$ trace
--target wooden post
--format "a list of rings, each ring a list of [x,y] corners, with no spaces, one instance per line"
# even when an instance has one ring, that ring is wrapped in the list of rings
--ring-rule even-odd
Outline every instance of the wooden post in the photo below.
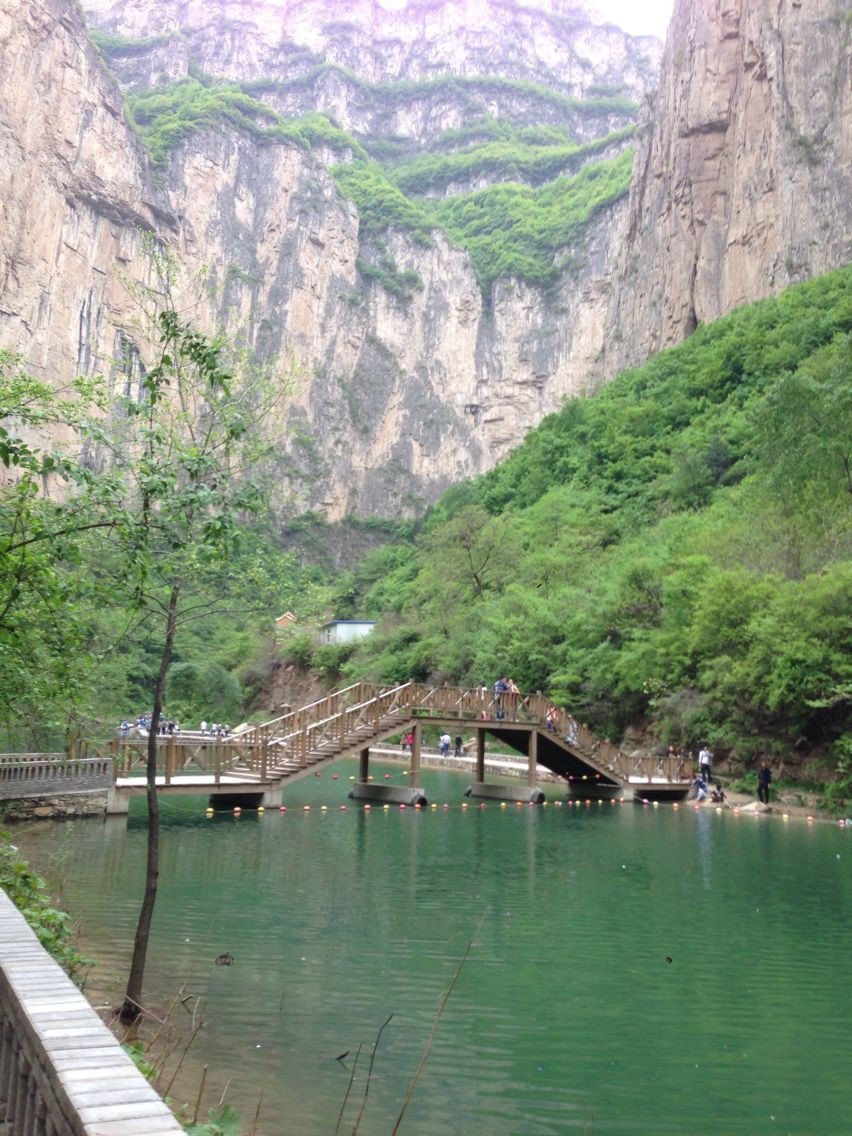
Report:
[[[537,743],[538,733],[536,728],[532,728],[529,735],[528,756],[528,784],[531,788],[535,787],[536,783],[537,751]]]
[[[369,754],[369,747],[360,750],[359,759],[359,781],[365,784],[368,782]]]
[[[476,733],[476,767],[474,780],[478,783],[484,782],[485,778],[485,730],[477,726]]]
[[[413,740],[411,750],[411,774],[409,784],[413,787],[419,787],[420,773],[421,741],[422,727],[419,722],[415,724],[413,732]]]

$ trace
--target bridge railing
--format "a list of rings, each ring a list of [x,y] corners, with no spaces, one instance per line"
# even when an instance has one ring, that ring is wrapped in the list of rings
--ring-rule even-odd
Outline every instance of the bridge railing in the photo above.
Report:
[[[305,706],[241,732],[239,738],[251,743],[268,742],[293,735],[310,723],[331,718],[350,705],[366,702],[383,688],[367,682],[358,682]]]
[[[409,693],[411,685],[407,683],[397,687],[383,688],[369,684],[359,684],[361,692],[371,695],[362,702],[341,709],[322,719],[303,722],[289,734],[276,740],[277,748],[285,754],[287,759],[305,768],[310,753],[319,749],[327,743],[342,748],[346,739],[364,727],[375,729],[390,714],[410,716],[410,700]]]
[[[556,707],[545,695],[505,692],[497,696],[487,687],[460,688],[411,682],[388,688],[361,681],[299,709],[225,739],[216,739],[187,745],[176,738],[164,738],[158,747],[164,754],[162,771],[167,782],[190,763],[215,776],[217,785],[222,776],[237,769],[267,779],[270,754],[274,754],[274,764],[280,766],[283,760],[304,768],[311,752],[340,750],[365,726],[379,731],[381,721],[390,715],[437,720],[480,720],[518,722],[551,730],[580,757],[603,773],[608,773],[623,783],[683,782],[689,778],[681,758],[627,755],[607,739],[601,738],[567,711]],[[117,775],[126,776],[145,765],[144,740],[116,739],[113,744]]]
[[[61,754],[5,754],[0,756],[0,799],[7,799],[40,795],[47,796],[82,790],[105,788],[112,782],[112,762],[106,757],[78,758],[69,758]]]
[[[620,780],[626,783],[657,782],[677,783],[689,780],[683,759],[669,756],[658,757],[653,755],[628,755],[608,740],[600,737],[566,711],[555,707],[539,694],[526,700],[545,726],[549,718],[553,723],[555,733],[580,755],[605,771],[611,772]]]
[[[100,1136],[106,1133],[155,1133],[159,1136],[181,1136],[183,1129],[79,991],[44,950],[6,894],[0,888],[0,1132],[13,1136]]]
[[[266,781],[268,776],[268,747],[265,742],[249,743],[241,738],[209,738],[202,741],[186,741],[176,737],[167,737],[157,742],[157,777],[162,776],[168,786],[177,775],[191,771],[213,776],[215,784],[220,784],[222,778],[237,771],[251,773],[260,781]],[[144,772],[147,767],[147,739],[132,740],[117,738],[110,743],[115,777],[127,778]]]

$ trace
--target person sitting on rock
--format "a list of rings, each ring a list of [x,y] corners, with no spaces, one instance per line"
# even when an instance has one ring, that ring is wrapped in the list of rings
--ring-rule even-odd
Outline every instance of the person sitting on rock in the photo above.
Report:
[[[700,774],[696,774],[691,785],[691,792],[696,802],[701,802],[707,797],[707,784]]]

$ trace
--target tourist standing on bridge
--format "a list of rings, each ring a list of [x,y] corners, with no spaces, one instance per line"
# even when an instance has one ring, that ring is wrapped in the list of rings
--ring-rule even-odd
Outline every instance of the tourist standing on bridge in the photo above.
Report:
[[[505,719],[504,700],[509,690],[509,685],[507,677],[503,676],[498,679],[494,684],[493,690],[494,696],[494,701],[496,705],[495,717],[499,720]]]
[[[758,784],[757,789],[759,801],[768,807],[769,801],[769,791],[772,778],[772,773],[767,762],[763,761],[760,769],[758,773]]]

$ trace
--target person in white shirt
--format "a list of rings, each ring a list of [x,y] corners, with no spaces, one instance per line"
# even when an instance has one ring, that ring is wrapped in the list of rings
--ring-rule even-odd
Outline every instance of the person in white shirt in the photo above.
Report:
[[[709,784],[711,780],[711,770],[712,754],[706,744],[700,749],[698,757],[700,773],[704,780]]]

